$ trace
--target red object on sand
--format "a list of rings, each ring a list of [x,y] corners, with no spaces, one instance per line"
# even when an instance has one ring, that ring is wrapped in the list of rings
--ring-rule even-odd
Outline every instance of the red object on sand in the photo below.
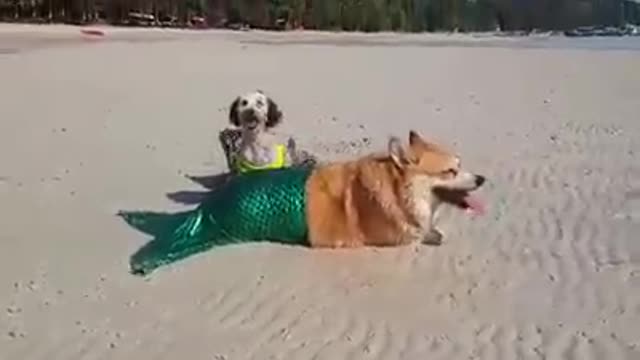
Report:
[[[103,36],[105,35],[103,31],[95,29],[81,29],[81,32],[86,35],[99,36]]]

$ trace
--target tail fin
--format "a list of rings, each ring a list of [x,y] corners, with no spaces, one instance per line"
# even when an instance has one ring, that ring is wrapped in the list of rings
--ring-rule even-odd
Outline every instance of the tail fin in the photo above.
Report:
[[[118,213],[130,226],[155,237],[130,257],[131,273],[138,275],[147,275],[160,266],[171,263],[212,247],[222,234],[220,229],[212,229],[216,224],[205,218],[202,210],[198,208],[194,210],[173,214],[146,212],[122,212]]]
[[[120,216],[133,227],[152,235],[154,239],[134,253],[130,259],[131,272],[135,274],[147,274],[162,265],[171,263],[211,248],[215,246],[247,242],[274,242],[292,245],[306,245],[307,226],[305,211],[306,181],[312,169],[291,167],[282,169],[257,171],[239,176],[232,176],[223,186],[211,192],[204,201],[193,210],[174,214],[143,212],[120,212]]]

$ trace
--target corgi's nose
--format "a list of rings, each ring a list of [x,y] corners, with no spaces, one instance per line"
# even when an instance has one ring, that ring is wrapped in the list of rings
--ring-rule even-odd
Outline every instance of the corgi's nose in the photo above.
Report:
[[[480,175],[476,175],[475,178],[475,182],[477,187],[479,187],[483,185],[485,183],[486,179],[484,176]]]

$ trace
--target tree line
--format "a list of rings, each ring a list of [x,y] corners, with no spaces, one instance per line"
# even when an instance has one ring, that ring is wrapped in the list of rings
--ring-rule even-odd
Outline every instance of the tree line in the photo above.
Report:
[[[7,21],[22,21],[84,23],[105,22],[113,24],[126,24],[137,25],[229,27],[240,25],[266,29],[303,29],[358,31],[372,32],[377,31],[476,31],[499,30],[505,31],[522,30],[563,30],[583,25],[621,25],[626,22],[640,23],[640,3],[634,0],[0,0],[0,19]]]

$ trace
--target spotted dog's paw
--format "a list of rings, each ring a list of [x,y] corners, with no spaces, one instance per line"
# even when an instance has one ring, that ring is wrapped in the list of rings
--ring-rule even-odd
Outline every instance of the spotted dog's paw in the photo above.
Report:
[[[292,166],[312,167],[318,164],[317,158],[315,156],[304,150],[298,150],[296,142],[293,138],[289,138],[287,145],[288,150],[292,161]]]
[[[226,159],[228,168],[229,170],[233,171],[234,167],[233,165],[235,156],[239,152],[240,146],[241,137],[242,135],[240,130],[238,129],[227,128],[219,132],[218,138]]]

